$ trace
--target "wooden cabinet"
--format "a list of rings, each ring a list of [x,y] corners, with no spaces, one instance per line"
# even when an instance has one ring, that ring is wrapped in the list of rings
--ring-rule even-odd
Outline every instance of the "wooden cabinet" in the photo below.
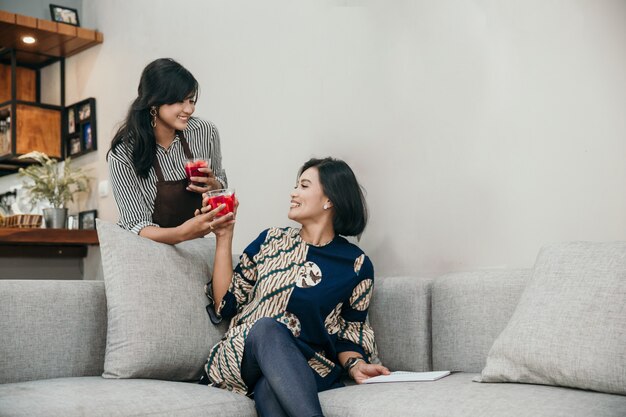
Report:
[[[36,150],[57,158],[63,158],[62,127],[61,121],[64,109],[63,97],[58,105],[42,103],[40,97],[40,72],[43,67],[37,65],[32,68],[26,66],[17,60],[17,51],[13,49],[8,49],[0,52],[0,83],[2,89],[0,95],[0,161],[5,165],[9,164],[13,165],[13,169],[4,169],[8,173],[13,173],[20,165],[17,156]],[[60,61],[62,68],[64,57],[45,61],[46,66]],[[60,76],[65,77],[63,68]]]
[[[16,67],[16,100],[36,102],[37,98],[36,94],[37,72],[31,69],[22,67]],[[0,65],[0,103],[12,100],[12,88],[11,65]]]
[[[15,154],[21,155],[29,152],[35,150],[45,153],[50,156],[62,158],[61,127],[61,110],[43,108],[35,105],[17,104],[15,115],[16,130],[15,141]]]
[[[24,162],[16,158],[21,155],[36,150],[57,158],[62,159],[69,154],[68,143],[76,138],[68,138],[67,117],[68,110],[65,106],[65,58],[103,42],[102,33],[87,29],[50,21],[6,12],[0,10],[0,175],[13,174]],[[41,103],[41,70],[50,65],[58,63],[60,67],[59,94],[61,102],[53,104]],[[27,44],[22,41],[26,35],[35,39],[35,43]],[[95,138],[95,113],[91,127]],[[96,149],[94,145],[91,149],[83,147],[80,153]],[[74,109],[75,105],[68,108]],[[95,100],[93,106],[95,112]]]

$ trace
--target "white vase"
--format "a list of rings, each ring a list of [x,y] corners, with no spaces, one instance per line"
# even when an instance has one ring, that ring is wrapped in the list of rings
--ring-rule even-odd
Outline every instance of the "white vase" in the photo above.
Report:
[[[67,214],[68,210],[67,208],[46,208],[42,210],[46,228],[61,229],[66,227]]]

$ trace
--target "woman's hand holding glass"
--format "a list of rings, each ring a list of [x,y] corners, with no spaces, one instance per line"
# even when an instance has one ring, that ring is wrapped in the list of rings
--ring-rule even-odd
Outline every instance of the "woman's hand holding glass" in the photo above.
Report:
[[[209,196],[203,194],[202,204],[202,208],[195,211],[195,218],[206,215],[212,218],[210,232],[212,232],[218,237],[227,234],[232,234],[234,229],[235,219],[239,202],[237,198],[233,195],[234,201],[234,207],[233,212],[228,213],[225,215],[220,215],[220,212],[227,209],[226,204],[221,204],[213,209],[209,202]]]
[[[223,208],[219,207],[214,210],[207,210],[204,212],[200,212],[200,210],[196,210],[193,217],[177,227],[178,231],[179,241],[184,241],[204,237],[224,225],[225,223],[234,222],[234,216],[230,215],[224,216],[218,218],[217,213]]]
[[[210,160],[194,159],[190,159],[186,162],[185,171],[189,180],[187,190],[201,194],[216,189],[222,188],[222,184],[218,181],[210,167]]]

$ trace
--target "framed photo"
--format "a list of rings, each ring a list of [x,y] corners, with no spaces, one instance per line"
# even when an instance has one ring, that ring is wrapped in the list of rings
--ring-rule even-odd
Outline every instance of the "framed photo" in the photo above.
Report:
[[[64,152],[64,156],[78,157],[97,150],[97,122],[96,118],[97,112],[96,99],[91,97],[72,104],[64,108],[64,121],[65,125],[63,133]]]
[[[83,121],[90,118],[91,114],[91,108],[90,103],[85,103],[80,106],[79,111],[79,121]]]
[[[95,229],[95,220],[97,216],[97,210],[90,210],[88,211],[84,211],[79,213],[79,229]]]
[[[81,142],[80,137],[74,137],[69,139],[69,154],[71,155],[75,155],[81,152],[82,150]]]
[[[80,26],[79,23],[78,11],[75,9],[57,5],[50,4],[50,8],[51,16],[53,21],[72,25],[76,26]]]
[[[71,134],[75,133],[76,128],[75,117],[75,112],[73,108],[68,109],[68,133]]]
[[[91,150],[93,147],[93,137],[92,132],[91,123],[87,123],[83,125],[83,139],[84,149],[87,150]]]

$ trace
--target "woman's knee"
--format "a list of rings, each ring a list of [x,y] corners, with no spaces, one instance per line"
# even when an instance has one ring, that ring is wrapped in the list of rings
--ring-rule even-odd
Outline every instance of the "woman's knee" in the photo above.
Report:
[[[262,317],[255,322],[252,327],[249,333],[248,337],[254,337],[265,336],[274,334],[279,333],[283,330],[284,325],[278,322],[272,317]]]
[[[286,328],[280,323],[273,318],[269,317],[263,317],[256,321],[251,328],[246,341],[248,343],[262,342],[279,338],[285,333]]]

